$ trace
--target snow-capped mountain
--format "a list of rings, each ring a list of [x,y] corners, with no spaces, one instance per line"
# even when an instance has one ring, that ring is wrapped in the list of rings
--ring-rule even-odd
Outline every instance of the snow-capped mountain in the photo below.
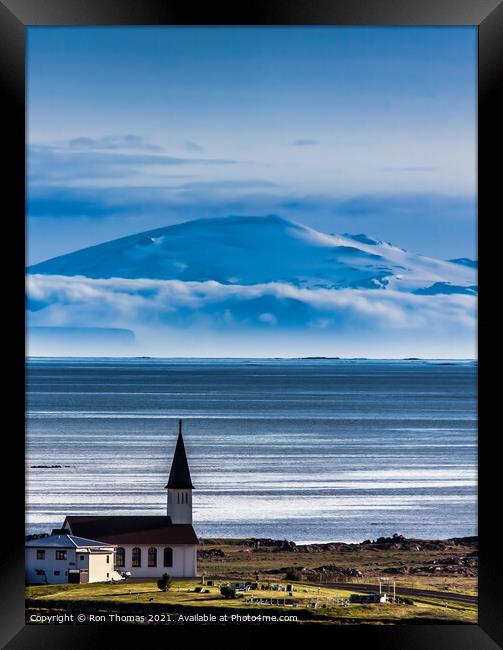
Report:
[[[116,332],[129,331],[135,342],[122,350],[123,354],[174,356],[396,356],[474,357],[475,350],[476,263],[463,259],[447,261],[421,256],[361,234],[329,235],[275,216],[261,217],[232,217],[192,221],[126,237],[58,257],[28,268],[29,354],[112,355],[111,341],[117,341]],[[88,328],[92,345],[84,347],[82,328]],[[107,329],[106,343],[94,334]]]
[[[202,282],[213,281],[223,285],[261,285],[271,283],[284,283],[296,287],[312,289],[383,289],[411,292],[419,295],[462,294],[473,295],[476,291],[476,263],[463,259],[448,261],[434,259],[408,252],[391,244],[378,241],[363,234],[342,236],[325,234],[308,227],[272,215],[265,217],[231,217],[195,220],[118,239],[48,260],[30,267],[28,273],[58,276],[83,276],[94,279],[122,278],[127,279],[177,280],[184,282]]]

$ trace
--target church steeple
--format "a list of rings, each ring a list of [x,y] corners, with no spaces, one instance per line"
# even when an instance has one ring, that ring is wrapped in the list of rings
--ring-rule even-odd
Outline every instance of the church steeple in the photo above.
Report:
[[[180,418],[179,423],[179,432],[170,472],[168,482],[164,489],[194,489],[191,479],[190,472],[185,449],[182,432],[182,421]]]
[[[168,482],[164,488],[168,490],[167,499],[167,515],[170,517],[173,524],[192,523],[192,491],[194,487],[192,483],[182,433],[182,420],[179,420],[179,431]]]

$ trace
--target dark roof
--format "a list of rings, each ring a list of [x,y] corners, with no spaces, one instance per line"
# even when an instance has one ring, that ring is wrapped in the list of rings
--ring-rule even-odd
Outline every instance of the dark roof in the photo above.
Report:
[[[181,419],[179,423],[180,428],[175,450],[168,482],[165,488],[180,489],[194,489],[191,479],[189,467],[185,450],[181,428]]]
[[[73,535],[97,537],[109,543],[118,544],[198,544],[197,536],[191,524],[172,524],[169,516],[143,516],[68,516],[65,521],[70,527]]]
[[[97,550],[111,544],[104,541],[99,541],[92,539],[84,538],[66,533],[67,534],[57,534],[37,539],[30,540],[25,543],[25,546],[29,547],[48,548],[70,548],[93,547]]]

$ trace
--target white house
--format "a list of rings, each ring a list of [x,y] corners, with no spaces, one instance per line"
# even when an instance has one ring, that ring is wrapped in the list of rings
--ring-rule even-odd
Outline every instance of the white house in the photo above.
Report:
[[[53,535],[27,541],[25,545],[26,558],[25,562],[26,582],[32,584],[86,583],[109,581],[113,579],[120,579],[120,575],[114,570],[114,545],[95,540],[82,538],[68,534],[53,534]]]
[[[66,516],[62,529],[73,535],[96,538],[115,546],[115,568],[120,572],[129,571],[132,577],[158,578],[165,572],[174,577],[195,577],[197,573],[197,550],[198,540],[192,524],[192,493],[193,487],[182,434],[182,423],[180,419],[178,437],[167,485],[167,515],[155,516]]]

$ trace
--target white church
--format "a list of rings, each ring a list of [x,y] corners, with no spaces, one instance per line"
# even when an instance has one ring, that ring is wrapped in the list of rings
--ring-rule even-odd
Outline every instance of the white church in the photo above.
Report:
[[[159,516],[67,516],[63,523],[62,529],[53,533],[91,541],[114,550],[114,558],[113,569],[118,572],[130,571],[132,577],[158,578],[165,572],[174,577],[197,577],[197,551],[198,539],[192,524],[192,482],[182,434],[182,423],[180,419],[178,437],[168,481],[165,487],[167,491],[167,514]],[[46,553],[37,553],[37,544],[42,550],[45,538],[30,541],[30,558],[26,568],[29,574],[44,567],[30,566],[37,563],[36,557],[46,557]],[[75,568],[65,567],[60,561],[58,565],[59,575],[67,575]],[[83,574],[81,582],[93,581],[91,576]],[[50,552],[58,553],[58,549],[54,547]],[[77,581],[74,575],[72,582]]]

